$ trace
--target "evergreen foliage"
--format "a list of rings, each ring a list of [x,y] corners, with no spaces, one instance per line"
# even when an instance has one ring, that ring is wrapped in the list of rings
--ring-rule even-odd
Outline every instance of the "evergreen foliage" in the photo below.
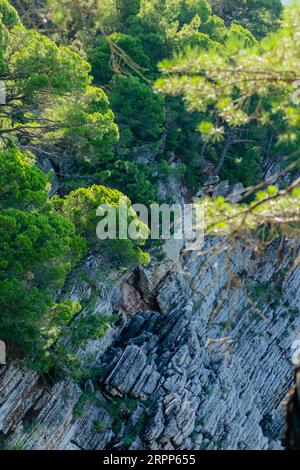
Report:
[[[300,219],[298,179],[299,113],[295,83],[299,78],[299,53],[300,7],[296,5],[283,10],[280,0],[222,1],[190,0],[55,0],[9,2],[0,0],[0,75],[1,87],[0,128],[0,336],[18,356],[26,357],[27,365],[41,372],[48,372],[63,363],[77,381],[82,376],[76,350],[88,337],[94,339],[102,335],[113,321],[91,312],[84,316],[80,304],[61,297],[61,292],[71,271],[87,253],[96,253],[112,267],[122,268],[149,263],[150,257],[143,249],[149,232],[131,208],[131,201],[149,205],[158,198],[157,183],[164,184],[169,177],[181,179],[194,196],[208,175],[249,186],[258,184],[242,203],[231,204],[222,198],[204,199],[207,216],[207,232],[234,238],[243,230],[243,236],[249,243],[258,237],[267,244],[276,236],[296,236]],[[122,239],[119,225],[116,240],[101,241],[96,237],[97,208],[104,203],[119,210],[120,199],[129,210],[127,219],[140,233],[135,241]],[[275,164],[283,169],[288,165],[293,183],[285,187],[275,187],[261,181],[267,166]],[[48,197],[53,176],[58,187],[56,196]],[[69,339],[74,352],[66,351],[65,344]],[[46,175],[41,168],[53,167],[52,174]]]

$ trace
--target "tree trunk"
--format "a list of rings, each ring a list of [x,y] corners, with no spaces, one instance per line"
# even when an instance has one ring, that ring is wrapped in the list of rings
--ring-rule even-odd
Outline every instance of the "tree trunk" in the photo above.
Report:
[[[232,143],[232,131],[229,131],[229,133],[227,135],[223,149],[219,160],[215,170],[215,175],[218,175],[223,165],[228,153],[230,147]]]

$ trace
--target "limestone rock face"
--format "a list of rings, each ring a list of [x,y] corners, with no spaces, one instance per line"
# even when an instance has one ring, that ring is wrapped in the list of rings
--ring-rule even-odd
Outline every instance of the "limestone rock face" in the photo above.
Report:
[[[293,379],[292,342],[300,336],[300,268],[293,264],[295,253],[287,243],[279,252],[279,246],[271,246],[261,258],[242,248],[235,248],[226,264],[226,251],[221,251],[212,255],[202,255],[197,252],[181,252],[172,258],[171,250],[166,260],[116,277],[112,284],[103,279],[94,282],[97,296],[92,308],[92,312],[102,311],[108,315],[119,309],[120,320],[101,340],[91,341],[81,353],[88,359],[94,353],[91,365],[97,365],[102,372],[100,377],[93,382],[88,381],[81,387],[68,381],[64,381],[49,385],[33,372],[24,371],[16,362],[0,369],[0,436],[3,447],[20,446],[33,449],[281,449],[285,423],[285,411],[282,403]],[[90,297],[90,285],[85,281],[73,282],[70,292],[73,299],[83,300]],[[95,272],[95,260],[88,259],[86,271]],[[210,250],[217,242],[208,241],[205,249]],[[238,278],[239,285],[228,280]]]

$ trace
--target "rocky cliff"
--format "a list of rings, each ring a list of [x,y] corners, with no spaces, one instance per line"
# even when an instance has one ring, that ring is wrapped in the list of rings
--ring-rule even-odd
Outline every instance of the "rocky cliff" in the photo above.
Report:
[[[49,449],[281,449],[285,423],[284,399],[293,379],[292,344],[300,333],[300,268],[295,265],[295,248],[287,243],[283,246],[272,245],[261,257],[239,246],[228,256],[225,250],[210,250],[219,242],[207,240],[204,254],[183,251],[169,244],[164,261],[116,275],[101,275],[101,260],[94,256],[84,262],[85,277],[75,272],[70,282],[70,291],[63,293],[84,303],[94,298],[92,310],[107,315],[118,310],[119,320],[101,340],[90,341],[80,353],[89,367],[93,366],[98,372],[93,379],[87,379],[82,387],[69,381],[46,382],[34,372],[25,371],[20,364],[12,363],[0,368],[0,435],[3,448]]]

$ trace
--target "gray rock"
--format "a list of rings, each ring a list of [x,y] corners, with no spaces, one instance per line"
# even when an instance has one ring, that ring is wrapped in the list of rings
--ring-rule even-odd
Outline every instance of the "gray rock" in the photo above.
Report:
[[[300,267],[293,265],[294,255],[292,244],[286,243],[280,261],[276,256],[278,246],[270,246],[261,259],[242,247],[236,247],[230,258],[230,272],[241,280],[243,289],[233,286],[228,290],[228,273],[226,269],[226,252],[220,252],[211,257],[192,252],[181,252],[179,258],[141,268],[133,276],[140,279],[136,285],[129,272],[116,278],[113,286],[97,280],[98,297],[93,312],[103,308],[107,315],[115,309],[115,302],[127,309],[128,282],[146,306],[150,295],[155,297],[157,310],[134,308],[122,316],[123,320],[104,339],[90,343],[82,352],[84,359],[93,350],[93,364],[103,368],[100,393],[88,382],[84,390],[96,398],[84,405],[83,416],[76,416],[73,409],[83,390],[68,382],[61,382],[52,386],[44,384],[35,373],[22,370],[16,363],[0,369],[0,431],[7,447],[20,444],[26,448],[43,449],[116,449],[133,448],[170,450],[177,449],[281,449],[285,415],[282,403],[293,379],[292,344],[300,331]],[[79,280],[72,284],[72,299],[90,298],[90,288],[86,282]],[[123,410],[130,397],[137,406],[131,410]],[[205,249],[213,248],[219,240],[207,240]],[[115,409],[114,413],[110,412],[112,396]],[[88,260],[90,270],[96,260]],[[262,316],[259,311],[263,291]],[[144,420],[140,426],[141,412]]]

